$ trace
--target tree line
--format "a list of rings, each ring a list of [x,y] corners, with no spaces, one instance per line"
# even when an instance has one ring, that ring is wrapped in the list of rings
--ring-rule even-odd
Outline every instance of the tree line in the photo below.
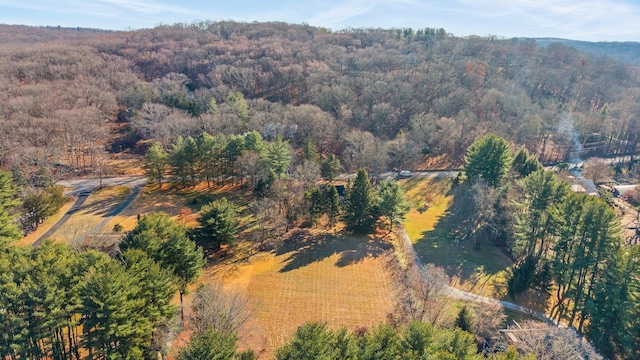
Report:
[[[266,138],[280,134],[297,148],[310,136],[323,155],[336,154],[351,172],[363,167],[374,173],[386,167],[409,167],[424,156],[448,156],[451,163],[461,162],[467,146],[490,131],[525,146],[544,161],[569,160],[574,149],[581,148],[584,155],[633,153],[637,151],[637,104],[632,94],[638,86],[637,69],[611,59],[587,55],[560,44],[538,45],[535,40],[486,37],[457,38],[440,29],[351,29],[335,32],[309,26],[272,23],[203,22],[159,27],[153,29],[112,33],[78,31],[68,37],[68,31],[15,27],[15,40],[0,44],[0,104],[0,127],[6,135],[0,143],[0,165],[6,169],[18,165],[28,175],[42,168],[56,176],[65,171],[101,171],[105,150],[116,151],[134,147],[143,138],[151,137],[167,146],[179,135],[185,138],[204,132],[227,135],[258,131]]]
[[[0,322],[0,359],[132,359],[155,358],[155,353],[164,346],[158,338],[177,310],[172,300],[179,292],[181,301],[188,285],[197,279],[205,262],[202,249],[197,247],[184,226],[169,218],[166,214],[159,213],[142,217],[135,228],[124,236],[116,256],[112,257],[103,252],[89,249],[79,251],[64,244],[47,241],[37,247],[15,246],[8,242],[3,242],[0,251]]]
[[[623,246],[620,221],[611,205],[600,197],[571,192],[569,183],[553,172],[543,169],[535,157],[523,148],[513,157],[507,140],[490,134],[470,146],[463,169],[463,183],[457,195],[472,203],[474,220],[466,231],[478,246],[486,240],[507,246],[515,265],[508,279],[509,295],[516,297],[531,289],[535,289],[551,300],[550,316],[559,323],[564,322],[586,335],[603,354],[611,357],[636,358],[640,350],[637,340],[640,333],[640,324],[637,320],[640,308],[631,300],[639,295],[639,279],[632,270],[638,266],[638,249]]]
[[[62,187],[53,184],[45,172],[38,172],[36,176],[27,181],[18,168],[14,168],[12,173],[0,170],[0,228],[0,242],[8,242],[19,239],[24,235],[34,230],[49,217],[57,213],[67,200]]]
[[[154,143],[145,156],[144,165],[147,177],[161,186],[167,176],[176,184],[183,186],[194,186],[203,180],[210,187],[215,182],[229,182],[242,184],[251,188],[256,199],[273,198],[288,224],[293,224],[303,217],[311,224],[316,224],[321,217],[326,216],[329,226],[335,225],[338,220],[344,220],[349,231],[364,233],[369,232],[380,216],[386,216],[390,227],[401,222],[409,207],[405,194],[396,182],[386,181],[380,185],[378,192],[374,194],[368,173],[361,167],[352,185],[347,187],[344,204],[340,200],[336,188],[331,185],[320,187],[315,183],[322,177],[331,181],[340,170],[340,162],[333,154],[321,159],[312,140],[308,138],[304,143],[296,166],[294,168],[293,154],[288,141],[279,136],[270,142],[265,141],[257,131],[243,134],[213,137],[205,132],[194,138],[175,138],[168,151],[159,143]],[[218,211],[210,218],[233,217],[233,205],[214,208],[207,207],[205,212]],[[219,222],[217,227],[225,228],[229,222]]]
[[[288,141],[279,136],[270,142],[266,142],[256,130],[242,135],[219,135],[214,137],[205,132],[194,138],[189,136],[185,139],[179,136],[172,142],[168,151],[160,143],[156,142],[149,148],[144,161],[144,168],[149,179],[156,182],[161,188],[163,179],[169,175],[173,181],[184,187],[189,186],[195,186],[198,181],[205,181],[209,187],[216,181],[230,180],[234,181],[248,177],[250,184],[255,185],[258,180],[263,180],[272,172],[278,178],[284,176],[291,167],[292,157],[292,151]]]

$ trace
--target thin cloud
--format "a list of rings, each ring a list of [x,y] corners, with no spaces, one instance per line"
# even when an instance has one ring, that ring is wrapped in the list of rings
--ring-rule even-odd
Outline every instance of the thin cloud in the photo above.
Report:
[[[112,5],[129,10],[146,14],[157,14],[165,12],[169,12],[192,15],[198,15],[199,13],[191,9],[159,3],[155,1],[139,0],[98,0],[99,2]]]
[[[126,12],[130,13],[132,12],[145,15],[152,15],[164,13],[173,13],[191,15],[198,15],[200,13],[192,9],[160,3],[156,1],[146,0],[99,0],[87,1],[67,0],[55,1],[57,2],[38,0],[25,1],[5,0],[0,0],[0,6],[19,9],[48,12],[84,14],[93,16],[106,17],[110,17],[114,13],[120,14]]]
[[[348,1],[321,12],[312,17],[308,21],[310,24],[323,26],[334,27],[351,18],[365,14],[372,10],[376,6],[375,2],[364,0],[358,0],[354,1]]]
[[[308,23],[321,26],[332,27],[348,26],[348,20],[356,17],[360,17],[366,14],[371,13],[375,10],[380,10],[385,7],[391,7],[395,9],[400,9],[409,10],[425,6],[424,2],[416,0],[350,0],[352,1],[339,2],[327,10],[317,13],[308,19]],[[317,10],[323,7],[318,5]],[[375,24],[370,25],[375,27]]]
[[[595,41],[640,40],[640,5],[630,0],[386,0],[275,0],[267,2],[256,0],[243,0],[234,2],[158,0],[0,0],[0,22],[5,22],[9,19],[19,19],[32,24],[61,24],[67,26],[99,26],[114,29],[150,27],[162,23],[189,22],[196,19],[211,20],[233,19],[241,21],[281,21],[293,23],[307,22],[311,25],[335,29],[350,27],[418,28],[427,27],[441,27],[459,36],[492,34],[508,37],[560,37]]]
[[[514,0],[507,2],[496,0],[458,0],[459,10],[478,21],[501,18],[507,21],[517,21],[521,23],[519,27],[512,26],[512,32],[527,32],[529,36],[551,36],[600,40],[616,38],[628,38],[634,35],[640,37],[640,7],[626,2],[618,1],[590,0],[586,1],[564,0]]]

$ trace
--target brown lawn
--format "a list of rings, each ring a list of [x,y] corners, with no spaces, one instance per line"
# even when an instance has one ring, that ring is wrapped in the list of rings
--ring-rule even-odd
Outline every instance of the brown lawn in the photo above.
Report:
[[[67,201],[60,209],[57,213],[50,217],[41,224],[37,229],[21,239],[14,243],[17,245],[32,245],[36,241],[52,227],[53,227],[60,218],[72,207],[76,200],[76,197],[70,197]]]
[[[419,256],[424,263],[432,263],[444,269],[451,279],[450,285],[479,295],[500,298],[504,298],[506,294],[506,281],[508,268],[513,265],[510,259],[497,247],[491,244],[484,244],[481,250],[475,250],[471,241],[457,241],[454,230],[457,225],[458,219],[451,209],[453,198],[449,191],[451,187],[451,179],[427,179],[411,178],[402,183],[413,206],[412,210],[408,213],[404,224]]]
[[[124,231],[132,230],[136,226],[138,216],[158,212],[164,212],[189,226],[196,226],[197,213],[204,204],[221,197],[227,197],[236,204],[243,206],[248,203],[246,195],[239,185],[227,185],[208,188],[204,182],[195,187],[185,189],[164,184],[162,189],[158,189],[157,184],[147,184],[144,190],[126,209],[116,216],[105,226],[105,230],[111,230],[118,223],[123,226]]]
[[[110,211],[119,205],[129,195],[131,190],[125,186],[120,186],[116,187],[107,187],[93,192],[79,210],[70,217],[65,224],[52,235],[51,238],[60,241],[68,242],[84,238],[89,233],[96,233],[102,230],[103,226],[102,222],[106,219]]]
[[[291,337],[296,328],[307,321],[327,322],[330,327],[337,328],[344,326],[351,329],[361,326],[369,326],[383,322],[394,307],[394,289],[384,264],[391,249],[390,245],[377,239],[362,237],[339,237],[326,234],[311,235],[307,233],[297,232],[297,241],[274,253],[262,253],[239,265],[213,266],[205,270],[203,281],[221,280],[226,288],[232,291],[239,291],[247,296],[255,307],[252,316],[240,334],[240,348],[254,350],[259,357],[266,359],[273,358],[275,349]]]

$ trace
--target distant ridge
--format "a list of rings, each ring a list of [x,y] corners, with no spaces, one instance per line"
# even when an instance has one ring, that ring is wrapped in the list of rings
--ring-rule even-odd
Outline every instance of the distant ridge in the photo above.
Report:
[[[598,55],[605,55],[620,61],[640,66],[640,42],[633,42],[629,41],[625,42],[593,42],[555,38],[534,38],[540,46],[546,46],[552,43],[560,43],[564,45],[572,47],[584,53]]]
[[[73,27],[75,28],[56,26],[38,26],[16,25],[9,25],[0,23],[0,44],[15,43],[39,43],[60,40],[79,39],[91,36],[113,33],[115,31],[93,28],[89,28]]]

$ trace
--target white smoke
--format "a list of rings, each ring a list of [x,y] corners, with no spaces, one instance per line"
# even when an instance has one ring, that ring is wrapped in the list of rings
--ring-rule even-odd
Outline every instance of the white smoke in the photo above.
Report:
[[[581,157],[583,149],[582,143],[580,141],[578,132],[575,129],[573,119],[570,113],[566,113],[563,117],[559,124],[558,129],[558,133],[571,139],[568,150],[568,160],[571,165],[571,171],[577,178],[581,177],[581,171],[583,164]]]

